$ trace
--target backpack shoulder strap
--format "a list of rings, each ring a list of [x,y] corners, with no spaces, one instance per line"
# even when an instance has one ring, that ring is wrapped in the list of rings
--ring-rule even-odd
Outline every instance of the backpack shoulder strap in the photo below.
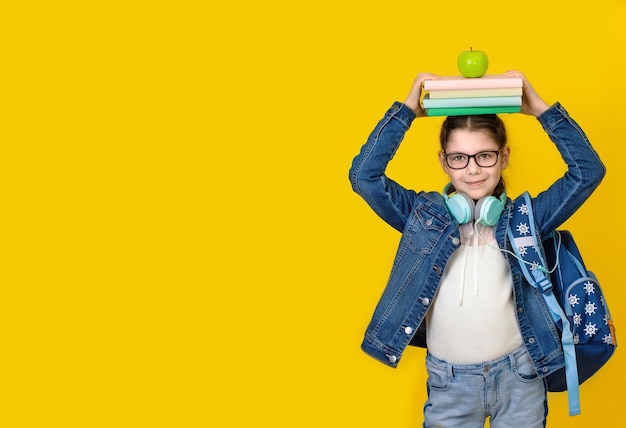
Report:
[[[530,195],[526,192],[514,201],[515,204],[509,224],[507,232],[513,248],[520,261],[520,266],[523,272],[530,284],[538,288],[543,292],[547,292],[551,290],[552,286],[549,275],[549,271],[545,261],[542,255],[542,249],[539,245],[540,239],[535,229],[535,224]]]
[[[539,289],[555,323],[561,330],[561,339],[564,355],[569,404],[569,415],[575,415],[580,414],[578,372],[573,336],[569,322],[562,308],[553,292],[549,269],[543,256],[543,249],[540,244],[541,240],[536,230],[530,195],[526,191],[514,201],[514,207],[507,231],[510,241],[525,277],[532,286]]]

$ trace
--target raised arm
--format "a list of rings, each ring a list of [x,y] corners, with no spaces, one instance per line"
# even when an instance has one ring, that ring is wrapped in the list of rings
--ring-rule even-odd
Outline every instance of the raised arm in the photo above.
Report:
[[[425,115],[420,106],[421,89],[423,82],[427,79],[434,79],[439,76],[428,73],[420,73],[416,78],[404,103],[396,102],[387,111],[371,133],[367,141],[362,147],[360,152],[353,160],[349,173],[349,177],[353,190],[361,196],[380,217],[397,230],[402,231],[409,215],[417,193],[402,186],[386,176],[386,169],[415,118]]]
[[[518,71],[510,71],[504,74],[514,77],[523,77],[522,113],[535,116],[559,151],[568,168],[565,174],[551,185],[548,189],[540,193],[533,201],[533,206],[537,223],[541,226],[541,234],[546,234],[557,228],[571,216],[587,199],[601,182],[606,172],[605,167],[590,143],[584,132],[560,103],[549,106],[537,93],[524,74]]]

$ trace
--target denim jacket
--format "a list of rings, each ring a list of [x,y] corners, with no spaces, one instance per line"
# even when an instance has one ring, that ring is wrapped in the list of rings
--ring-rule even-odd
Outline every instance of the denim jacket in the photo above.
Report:
[[[441,193],[409,190],[387,177],[385,171],[415,117],[415,113],[402,103],[395,102],[375,128],[353,161],[349,176],[353,190],[361,196],[380,217],[402,234],[388,281],[365,333],[362,348],[368,355],[391,367],[396,367],[407,345],[426,347],[425,318],[439,287],[447,261],[461,243],[459,225],[449,214]],[[546,190],[532,199],[537,232],[544,235],[556,229],[578,209],[600,183],[605,173],[605,168],[583,131],[560,104],[556,103],[537,118],[561,154],[568,167],[567,172]],[[524,344],[530,355],[539,376],[544,377],[564,366],[564,360],[558,331],[539,291],[527,282],[516,259],[505,253],[511,267],[516,315]],[[495,236],[499,247],[512,250],[506,232],[513,204],[509,198],[495,229]]]

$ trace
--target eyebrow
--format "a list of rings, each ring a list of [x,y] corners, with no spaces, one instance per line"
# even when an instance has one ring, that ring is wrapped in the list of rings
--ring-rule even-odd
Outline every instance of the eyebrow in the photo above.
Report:
[[[445,152],[443,153],[447,155],[458,154],[470,156],[474,156],[481,153],[488,152],[498,152],[501,150],[499,149],[494,149],[492,150],[481,150],[473,154],[470,154],[462,152]]]

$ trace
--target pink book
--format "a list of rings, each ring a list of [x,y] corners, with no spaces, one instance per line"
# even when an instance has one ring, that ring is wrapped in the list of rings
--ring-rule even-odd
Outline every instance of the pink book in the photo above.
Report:
[[[486,75],[479,78],[466,78],[459,76],[443,76],[436,80],[426,80],[424,83],[424,90],[432,91],[441,90],[477,89],[498,88],[522,88],[522,78],[516,77],[510,77],[503,75]]]

